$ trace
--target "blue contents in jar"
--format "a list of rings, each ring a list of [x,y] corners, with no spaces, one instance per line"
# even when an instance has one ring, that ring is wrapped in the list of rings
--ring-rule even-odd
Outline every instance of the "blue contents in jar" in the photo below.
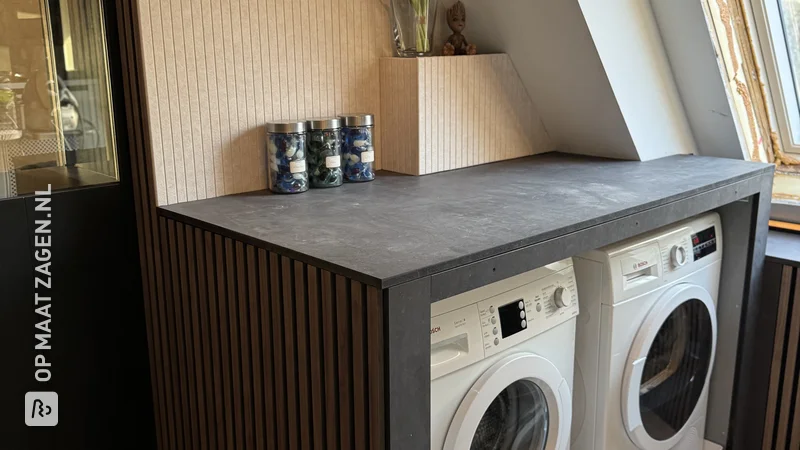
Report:
[[[344,168],[344,176],[346,181],[355,182],[370,181],[374,180],[375,176],[373,166],[374,162],[374,149],[372,143],[372,132],[371,127],[354,127],[342,128],[342,136],[343,148],[342,161]]]
[[[277,193],[298,193],[307,191],[309,186],[305,157],[305,138],[304,134],[286,133],[268,133],[268,159],[271,183],[270,190]]]

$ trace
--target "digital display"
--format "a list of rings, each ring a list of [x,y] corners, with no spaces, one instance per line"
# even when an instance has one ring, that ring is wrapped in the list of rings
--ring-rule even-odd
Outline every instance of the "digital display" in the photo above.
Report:
[[[715,252],[717,248],[716,245],[716,234],[715,227],[712,226],[693,235],[692,236],[692,241],[694,257],[695,261]]]
[[[523,299],[518,299],[516,301],[500,307],[498,309],[502,334],[503,339],[504,338],[511,336],[527,328],[527,324],[525,314],[524,303]]]

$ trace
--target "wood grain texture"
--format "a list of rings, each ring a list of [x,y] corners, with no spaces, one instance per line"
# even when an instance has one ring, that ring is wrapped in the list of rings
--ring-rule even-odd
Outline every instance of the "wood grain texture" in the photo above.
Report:
[[[386,447],[384,339],[384,301],[378,289],[242,242],[171,219],[161,218],[159,222],[163,245],[164,288],[155,322],[170,325],[158,331],[160,342],[170,342],[169,348],[159,348],[162,358],[154,385],[157,410],[172,413],[161,416],[159,449],[207,448],[252,449],[319,449],[342,448],[380,450]]]
[[[536,154],[554,150],[543,124],[508,55],[504,54],[409,59],[403,58],[381,58],[380,72],[382,120],[385,124],[382,135],[383,169],[413,175],[422,175]]]
[[[163,450],[204,449],[339,449],[342,438],[350,447],[380,450],[386,447],[384,340],[383,299],[375,288],[361,286],[353,307],[349,279],[216,233],[159,216],[156,205],[261,188],[255,180],[264,179],[260,124],[269,119],[359,110],[379,113],[378,58],[389,53],[385,14],[376,1],[236,0],[228,4],[212,1],[118,0],[124,84],[141,265],[143,276],[158,447]],[[355,404],[365,423],[353,424],[353,418],[340,418],[340,407],[352,412]],[[309,25],[284,32],[284,24],[298,21]],[[369,25],[355,29],[347,13]],[[352,59],[340,58],[345,47],[355,55]],[[312,30],[312,20],[322,24]]]
[[[148,142],[152,152],[153,176],[157,205],[164,205],[261,189],[267,187],[263,124],[271,120],[299,119],[351,112],[373,112],[376,116],[376,165],[381,166],[380,134],[383,130],[380,105],[379,58],[391,54],[388,18],[380,2],[373,0],[236,0],[231,2],[175,0],[140,0],[138,14],[147,114],[151,127]]]
[[[763,429],[762,450],[786,450],[800,448],[800,386],[800,374],[798,358],[800,354],[800,288],[800,272],[788,265],[782,268],[778,298],[773,300],[778,302],[769,386],[766,402],[766,416]]]

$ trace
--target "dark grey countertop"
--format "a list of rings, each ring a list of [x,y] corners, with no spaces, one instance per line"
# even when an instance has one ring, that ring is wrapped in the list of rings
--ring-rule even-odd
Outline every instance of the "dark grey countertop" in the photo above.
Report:
[[[780,264],[794,266],[800,266],[800,234],[796,233],[771,229],[768,234],[766,252],[766,257],[768,261],[772,261]]]
[[[381,173],[373,183],[347,184],[340,188],[315,190],[299,195],[271,195],[263,191],[172,205],[160,208],[163,215],[242,240],[379,287],[385,288],[483,259],[682,199],[773,170],[772,165],[697,156],[674,156],[646,162],[621,161],[552,153],[420,177]]]

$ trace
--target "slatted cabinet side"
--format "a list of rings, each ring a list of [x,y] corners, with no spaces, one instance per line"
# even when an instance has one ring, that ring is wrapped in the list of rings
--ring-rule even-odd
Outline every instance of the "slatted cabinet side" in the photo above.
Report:
[[[786,450],[800,448],[800,385],[800,322],[800,270],[790,266],[783,266],[781,270],[779,294],[777,299],[778,305],[773,348],[773,357],[770,372],[770,381],[762,446],[762,450]]]
[[[162,240],[163,284],[151,327],[161,355],[156,361],[154,386],[159,414],[160,445],[161,449],[329,449],[334,448],[381,449],[385,447],[384,315],[380,290],[295,260],[187,224],[161,217],[159,223]]]

